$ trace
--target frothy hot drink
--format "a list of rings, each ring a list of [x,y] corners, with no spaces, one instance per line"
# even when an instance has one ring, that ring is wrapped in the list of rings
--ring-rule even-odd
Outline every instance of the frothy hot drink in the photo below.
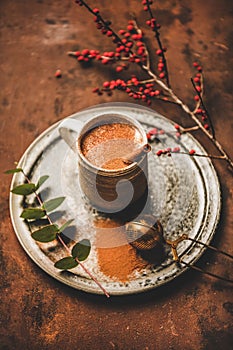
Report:
[[[119,169],[124,168],[129,165],[125,161],[128,154],[131,154],[141,147],[143,142],[142,137],[139,131],[133,126],[128,124],[120,123],[114,123],[110,124],[106,124],[98,126],[90,130],[82,137],[81,144],[81,150],[86,159],[94,165],[101,168],[106,169]]]

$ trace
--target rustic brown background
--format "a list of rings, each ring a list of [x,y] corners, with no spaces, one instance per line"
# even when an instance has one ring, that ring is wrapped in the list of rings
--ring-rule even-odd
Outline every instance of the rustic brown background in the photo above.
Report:
[[[233,342],[232,331],[232,316],[233,310],[232,289],[230,285],[190,271],[163,288],[141,295],[107,299],[100,296],[89,295],[64,286],[46,274],[30,260],[18,242],[10,222],[8,204],[10,176],[3,175],[3,171],[13,167],[13,162],[19,159],[34,139],[49,126],[67,116],[86,107],[99,103],[111,101],[132,101],[120,91],[111,97],[95,95],[90,91],[104,80],[114,76],[114,71],[98,65],[83,68],[65,53],[71,49],[93,48],[103,50],[111,48],[111,41],[97,32],[89,14],[71,1],[57,0],[0,0],[1,47],[0,104],[1,115],[0,162],[1,185],[0,198],[1,275],[0,322],[0,349],[39,349],[71,349],[90,350],[133,349],[137,350],[194,349],[230,349]],[[173,89],[188,103],[192,103],[192,88],[190,82],[193,59],[200,59],[204,67],[206,81],[205,100],[211,114],[218,139],[232,157],[232,60],[232,2],[227,0],[158,0],[154,6],[158,20],[162,25],[161,35],[168,50],[168,59]],[[232,253],[232,176],[223,162],[214,162],[222,186],[222,215],[213,244]],[[105,17],[113,20],[116,29],[126,26],[130,12],[135,12],[144,29],[146,16],[138,0],[125,1],[89,0],[90,4],[101,8]],[[212,253],[205,253],[198,264],[216,273],[223,274],[233,272],[229,261]],[[185,115],[175,108],[157,101],[152,107],[168,117],[186,125],[190,125]],[[211,153],[216,152],[206,139],[196,132],[196,136]],[[56,68],[62,69],[63,75],[61,79],[53,78]],[[153,48],[155,43],[149,34],[149,42]]]

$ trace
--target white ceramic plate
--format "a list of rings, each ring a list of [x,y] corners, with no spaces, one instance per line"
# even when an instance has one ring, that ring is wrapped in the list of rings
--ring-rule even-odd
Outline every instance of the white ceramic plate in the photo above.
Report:
[[[155,153],[157,149],[179,146],[184,151],[195,149],[198,153],[207,154],[202,146],[189,134],[183,134],[179,141],[175,136],[173,123],[153,110],[130,103],[109,103],[95,106],[75,114],[69,117],[85,121],[98,114],[113,112],[130,115],[138,120],[142,124],[146,131],[155,127],[165,129],[165,134],[159,136],[159,142],[153,145],[153,151],[149,157],[149,205],[152,214],[162,222],[166,239],[175,239],[185,232],[190,237],[208,244],[212,239],[219,219],[221,202],[219,183],[213,166],[209,158],[188,156],[179,154],[175,154],[170,157],[157,157]],[[44,200],[60,196],[66,196],[65,200],[57,213],[52,214],[53,219],[59,224],[68,219],[74,219],[72,227],[66,230],[66,235],[70,238],[77,239],[86,238],[90,239],[92,246],[90,255],[84,264],[88,268],[111,295],[123,295],[143,292],[166,283],[177,277],[186,270],[185,264],[178,266],[173,262],[171,252],[167,254],[166,258],[161,265],[151,267],[135,274],[127,283],[123,283],[103,274],[98,266],[98,260],[95,243],[95,230],[93,226],[93,219],[96,215],[94,210],[86,203],[79,188],[77,161],[76,156],[60,137],[58,130],[58,122],[49,128],[35,140],[25,152],[18,165],[24,169],[32,181],[36,182],[41,175],[49,175],[49,179],[43,186],[41,195]],[[80,290],[97,294],[103,294],[98,286],[78,267],[67,272],[62,272],[54,267],[54,262],[64,255],[63,249],[52,243],[39,245],[32,239],[28,225],[20,217],[25,200],[20,196],[10,194],[10,213],[15,232],[23,248],[36,264],[50,275],[63,283]],[[186,263],[192,264],[201,256],[204,250],[202,245],[188,241],[183,241],[178,248],[178,253]],[[13,175],[12,188],[21,183],[25,180],[20,172]]]

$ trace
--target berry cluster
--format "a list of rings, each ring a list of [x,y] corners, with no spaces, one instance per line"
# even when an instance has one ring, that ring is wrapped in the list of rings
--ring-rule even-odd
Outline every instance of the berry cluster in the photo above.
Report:
[[[165,131],[162,129],[156,128],[154,128],[150,130],[147,133],[147,138],[148,142],[152,142],[156,140],[157,136],[165,134]]]
[[[198,62],[194,62],[193,65],[196,69],[197,71],[193,80],[195,84],[195,89],[197,93],[198,94],[194,96],[194,100],[197,102],[201,101],[200,100],[200,95],[202,92],[201,80],[202,76],[202,68],[199,64]]]
[[[108,51],[101,53],[96,50],[91,50],[85,49],[81,51],[71,52],[67,53],[70,55],[77,58],[78,62],[86,62],[90,61],[94,59],[100,61],[105,65],[111,63],[118,63],[115,69],[117,73],[128,68],[128,64],[122,62],[126,61],[134,63],[141,64],[145,62],[147,58],[147,53],[143,39],[143,34],[138,32],[133,19],[128,22],[127,30],[120,29],[117,34],[110,30],[109,29],[110,21],[104,21],[97,16],[96,15],[94,19],[97,24],[97,28],[101,30],[102,34],[112,37],[113,35],[113,41],[116,45],[115,51]],[[95,9],[92,11],[100,11]]]
[[[165,149],[161,149],[156,152],[156,155],[159,156],[164,155],[171,156],[172,153],[179,153],[186,154],[191,156],[195,154],[197,152],[193,149],[189,150],[189,152],[181,152],[180,147],[176,146],[178,147],[171,148],[169,147]]]
[[[142,67],[142,68],[148,65],[149,59],[148,52],[144,41],[143,32],[139,29],[135,20],[129,20],[126,29],[121,29],[116,33],[111,27],[111,22],[103,19],[98,8],[90,8],[88,4],[82,0],[76,0],[76,3],[87,8],[89,12],[91,12],[94,17],[94,21],[98,30],[104,35],[111,38],[115,46],[115,50],[101,53],[97,50],[91,50],[85,49],[81,51],[69,52],[68,54],[76,58],[78,62],[89,62],[95,60],[100,61],[103,65],[114,64],[115,70],[118,73],[128,69],[130,63],[135,63]],[[123,90],[131,97],[136,100],[141,100],[150,106],[153,96],[165,100],[169,100],[150,80],[141,82],[136,76],[131,76],[129,80],[118,79],[104,82],[102,87],[94,88],[93,91],[101,96],[104,92],[111,97],[113,89]],[[150,18],[146,23],[155,33],[159,48],[156,52],[159,59],[157,65],[159,78],[164,79],[165,77],[168,83],[168,78],[166,62],[164,54],[167,48],[163,48],[160,40],[158,31],[161,27],[157,22],[152,13],[150,6],[153,2],[150,0],[142,0],[142,4],[145,11],[148,11]]]
[[[126,70],[131,63],[136,63],[138,67],[145,74],[143,80],[134,75],[127,79],[117,79],[103,82],[102,87],[93,89],[94,92],[100,95],[104,93],[111,95],[113,90],[117,89],[125,92],[131,97],[137,100],[141,100],[150,105],[153,97],[159,99],[173,103],[179,106],[191,119],[196,125],[186,128],[175,125],[175,135],[179,139],[182,133],[189,131],[200,130],[208,137],[220,154],[214,156],[204,155],[216,159],[225,159],[233,170],[233,162],[223,148],[215,138],[215,133],[211,119],[202,99],[203,91],[203,81],[202,68],[197,61],[193,64],[196,69],[196,74],[191,80],[195,90],[195,94],[194,99],[196,103],[194,111],[176,95],[169,82],[169,77],[166,58],[165,55],[166,49],[162,44],[160,37],[160,25],[153,14],[151,7],[152,0],[141,0],[142,7],[147,13],[148,18],[146,22],[147,26],[152,30],[157,44],[157,48],[155,52],[157,56],[157,72],[154,71],[150,63],[149,51],[146,45],[143,37],[143,33],[137,25],[136,20],[129,20],[126,28],[116,32],[111,28],[111,22],[103,19],[98,8],[91,8],[88,4],[86,0],[76,0],[75,2],[86,9],[94,18],[97,29],[105,36],[111,39],[115,46],[115,50],[105,52],[102,54],[96,50],[86,50],[68,53],[80,62],[88,62],[94,60],[100,61],[103,65],[114,64],[115,69],[118,73]],[[148,132],[148,140],[151,141],[156,138],[156,132]],[[170,153],[167,149],[158,153],[163,154],[177,153],[177,149],[173,149]],[[198,156],[205,156],[196,154],[194,150],[190,150],[188,154]],[[62,76],[59,71],[54,74],[58,78]]]
[[[172,148],[169,147],[165,149],[161,149],[156,152],[156,155],[159,156],[164,155],[171,156],[171,153],[179,153],[180,151],[180,147],[176,147]]]
[[[194,62],[193,65],[196,70],[196,73],[192,81],[196,94],[194,97],[194,99],[198,105],[198,108],[195,109],[195,115],[199,118],[200,118],[203,125],[206,130],[209,130],[210,127],[209,122],[211,122],[208,117],[208,113],[205,107],[202,99],[203,89],[203,82],[202,84],[203,78],[202,73],[202,69],[201,65],[197,62]]]
[[[151,0],[142,0],[141,2],[144,7],[143,6],[144,11],[148,11],[150,7],[148,6],[152,5],[153,1]]]

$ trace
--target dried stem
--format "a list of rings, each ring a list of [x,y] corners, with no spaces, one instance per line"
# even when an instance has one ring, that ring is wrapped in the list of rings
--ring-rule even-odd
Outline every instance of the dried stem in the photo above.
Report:
[[[220,276],[204,270],[201,268],[186,262],[181,258],[178,255],[177,251],[177,247],[179,243],[185,240],[189,240],[196,243],[200,244],[218,253],[222,254],[231,259],[233,259],[232,255],[221,250],[208,244],[206,244],[198,240],[190,238],[187,234],[183,234],[175,240],[174,241],[166,240],[166,243],[171,246],[173,257],[174,262],[178,263],[182,263],[187,266],[191,268],[200,272],[216,278],[233,284],[233,280]]]
[[[156,21],[155,20],[153,30],[155,34],[155,38],[156,38],[159,48],[161,51],[162,63],[163,61],[164,66],[165,76],[166,82],[168,87],[170,87],[169,76],[167,64],[167,61],[164,53],[164,49],[162,43],[160,39],[160,35],[159,30],[158,30]],[[155,18],[153,14],[151,9],[150,2],[147,0],[146,3],[147,9],[148,7],[148,12],[150,16],[151,20],[155,19]]]
[[[192,78],[191,77],[191,81],[194,88],[196,92],[199,97],[200,104],[203,108],[205,111],[206,115],[207,115],[211,130],[213,138],[215,139],[215,132],[211,118],[206,107],[205,106],[204,102],[203,101],[202,94],[198,91]],[[195,114],[195,111],[194,112]]]
[[[202,273],[210,276],[224,281],[229,283],[233,283],[233,280],[220,276],[210,272],[206,271],[201,268],[194,265],[192,265],[186,262],[181,259],[179,259],[179,262],[187,266],[188,267],[193,269]]]
[[[225,157],[223,156],[214,155],[206,154],[199,154],[197,153],[191,154],[187,152],[181,152],[183,151],[176,152],[172,152],[172,151],[169,153],[177,154],[181,154],[188,155],[193,157],[197,156],[195,157],[204,157],[208,158],[213,159],[225,160]]]

